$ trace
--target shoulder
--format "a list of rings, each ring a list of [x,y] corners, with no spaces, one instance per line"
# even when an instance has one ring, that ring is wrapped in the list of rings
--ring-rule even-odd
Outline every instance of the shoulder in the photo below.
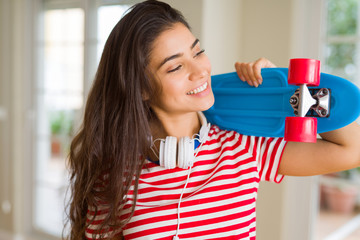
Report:
[[[243,135],[235,131],[231,130],[223,129],[216,125],[212,125],[209,132],[208,137],[206,144],[207,145],[216,145],[219,147],[224,145],[227,146],[232,146],[236,145],[237,146],[245,144],[246,146],[246,142],[250,141],[250,137],[245,135]]]
[[[218,139],[222,141],[227,139],[230,138],[234,138],[239,139],[245,136],[237,132],[236,131],[223,129],[216,125],[211,125],[211,127],[208,136],[208,140],[211,140]]]
[[[245,135],[235,131],[223,129],[216,125],[212,125],[209,132],[207,143],[209,145],[215,144],[226,145],[232,145],[231,143],[237,146],[243,146],[241,147],[250,151],[256,150],[258,148],[271,148],[280,144],[284,144],[282,138],[261,137]]]

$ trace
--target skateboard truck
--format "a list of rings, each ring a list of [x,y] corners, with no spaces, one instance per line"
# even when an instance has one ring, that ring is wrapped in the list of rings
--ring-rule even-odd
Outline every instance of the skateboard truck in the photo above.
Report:
[[[300,86],[299,87],[289,101],[294,110],[295,117],[286,117],[285,122],[285,128],[284,137],[286,141],[305,142],[316,142],[317,136],[317,117],[325,117],[329,115],[329,105],[330,93],[329,89],[323,88],[315,90],[316,89],[310,89],[306,86],[319,86],[320,82],[320,61],[312,59],[291,59],[290,62],[288,72],[288,84]],[[314,111],[317,115],[311,114]]]
[[[330,90],[326,88],[316,89],[311,89],[312,95],[306,84],[301,84],[289,101],[291,105],[294,110],[294,115],[301,117],[305,117],[311,109],[317,113],[317,117],[328,117],[330,108]],[[310,116],[316,116],[310,114]]]

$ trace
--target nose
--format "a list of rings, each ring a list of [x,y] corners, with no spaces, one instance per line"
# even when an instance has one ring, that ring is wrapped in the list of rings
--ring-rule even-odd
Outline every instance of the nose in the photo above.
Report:
[[[195,81],[206,77],[208,76],[208,72],[207,68],[200,63],[198,62],[193,62],[191,65],[190,73],[189,78],[191,81]]]

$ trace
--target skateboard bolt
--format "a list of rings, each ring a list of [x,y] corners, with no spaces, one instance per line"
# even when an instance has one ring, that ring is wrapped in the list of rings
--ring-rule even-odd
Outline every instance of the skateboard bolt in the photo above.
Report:
[[[290,100],[290,104],[293,105],[297,104],[297,98],[295,97],[291,97]]]
[[[324,116],[328,115],[327,114],[327,111],[324,109],[321,110],[321,115]]]
[[[328,94],[328,90],[327,89],[323,89],[322,92],[325,96],[326,95]]]

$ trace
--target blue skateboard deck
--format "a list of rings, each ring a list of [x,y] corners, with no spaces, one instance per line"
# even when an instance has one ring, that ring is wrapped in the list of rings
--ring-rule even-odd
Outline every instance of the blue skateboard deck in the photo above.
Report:
[[[254,136],[275,137],[283,137],[285,128],[285,118],[291,116],[295,116],[294,111],[289,101],[298,86],[288,85],[288,68],[266,68],[261,71],[263,79],[263,83],[257,88],[251,86],[239,79],[236,72],[217,75],[212,76],[212,87],[215,98],[215,103],[210,109],[204,112],[209,122],[227,130],[234,130],[242,134]],[[337,129],[345,126],[356,120],[360,114],[360,91],[357,86],[345,79],[330,74],[320,73],[320,85],[316,87],[309,87],[309,89],[329,88],[331,92],[330,105],[330,116],[323,118],[317,118],[317,132],[320,133]]]

